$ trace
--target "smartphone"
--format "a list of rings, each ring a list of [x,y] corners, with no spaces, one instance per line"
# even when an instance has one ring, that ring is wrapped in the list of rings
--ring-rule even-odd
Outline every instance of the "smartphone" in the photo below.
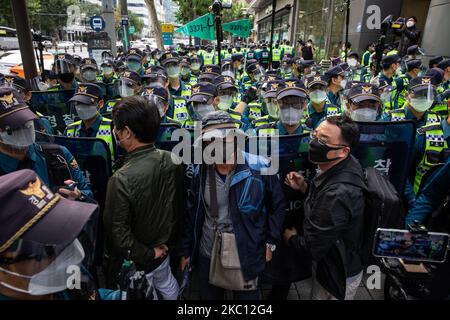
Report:
[[[446,257],[450,238],[450,234],[429,232],[430,233],[412,233],[408,230],[388,229],[383,229],[379,228],[376,232],[373,250],[373,255],[377,257],[394,258],[410,261],[415,261],[434,262],[441,263],[445,261]]]

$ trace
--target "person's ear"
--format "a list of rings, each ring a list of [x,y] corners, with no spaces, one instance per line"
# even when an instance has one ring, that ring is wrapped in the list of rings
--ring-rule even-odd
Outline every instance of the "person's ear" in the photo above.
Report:
[[[102,99],[98,102],[97,106],[97,110],[100,110],[104,105],[104,100]]]

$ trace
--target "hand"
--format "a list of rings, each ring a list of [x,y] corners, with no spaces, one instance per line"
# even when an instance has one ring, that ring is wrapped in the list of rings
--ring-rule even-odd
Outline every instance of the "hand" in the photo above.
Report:
[[[375,85],[379,86],[380,82],[379,84],[379,76],[374,76],[376,77],[372,77],[370,81],[370,83]]]
[[[285,229],[283,234],[283,238],[287,245],[288,243],[290,238],[297,235],[298,234],[296,229],[294,227]]]
[[[272,260],[273,256],[273,252],[267,247],[266,248],[266,262],[270,262]]]
[[[167,255],[168,249],[168,247],[164,244],[161,245],[155,248],[153,248],[155,255],[154,254],[154,259],[163,258]]]
[[[251,102],[256,100],[257,96],[257,88],[252,86],[245,91],[243,95],[242,101],[247,104],[251,103]]]
[[[81,192],[76,186],[74,190],[69,190],[64,188],[60,188],[58,191],[59,193],[68,199],[73,200],[79,199],[81,195]],[[63,182],[65,185],[69,185],[73,183],[75,183],[75,181],[71,180],[67,180]]]
[[[183,271],[188,266],[190,262],[190,258],[188,257],[184,257],[184,255],[181,259],[180,265],[180,269]],[[192,271],[191,267],[190,269],[189,267],[189,271]]]
[[[292,188],[292,189],[300,191],[303,193],[305,193],[307,189],[307,184],[305,181],[303,176],[297,172],[294,171],[287,174],[285,180],[285,184]]]

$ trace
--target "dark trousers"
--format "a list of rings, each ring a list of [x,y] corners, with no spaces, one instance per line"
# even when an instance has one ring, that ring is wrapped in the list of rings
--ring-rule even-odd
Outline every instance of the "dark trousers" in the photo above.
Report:
[[[209,284],[209,278],[210,258],[205,257],[200,254],[197,261],[199,280],[200,300],[223,300],[226,289],[220,288],[213,285]],[[233,300],[259,300],[259,290],[254,290],[252,291],[233,291]]]
[[[272,287],[270,292],[267,298],[267,300],[286,300],[288,296],[291,285],[292,284],[289,284],[285,285],[272,285]]]

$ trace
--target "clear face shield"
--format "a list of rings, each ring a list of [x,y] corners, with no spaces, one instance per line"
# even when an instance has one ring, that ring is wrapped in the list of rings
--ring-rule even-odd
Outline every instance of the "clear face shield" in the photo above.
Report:
[[[306,107],[307,103],[307,99],[302,97],[293,96],[289,96],[284,98],[279,101],[280,115],[280,119],[283,124],[290,125],[294,125],[299,124],[303,116],[303,112]]]
[[[165,115],[167,107],[167,101],[166,101],[162,98],[153,94],[150,94],[145,96],[152,104],[156,105],[160,115],[160,118],[163,118]]]
[[[85,80],[87,82],[92,82],[96,80],[98,74],[97,69],[91,68],[86,68],[81,71],[81,75],[84,81]]]
[[[430,82],[425,88],[418,90],[414,92],[410,92],[409,96],[411,105],[416,111],[421,112],[425,112],[430,109],[433,104],[436,94],[435,90],[431,84]]]
[[[127,97],[132,96],[135,94],[135,87],[136,85],[129,81],[125,79],[120,79],[114,83],[115,91],[118,95],[123,98]]]
[[[73,277],[74,271],[79,271],[79,267],[85,257],[85,253],[83,247],[77,238],[71,243],[62,245],[44,244],[32,241],[22,239],[18,239],[4,252],[0,254],[0,285],[14,291],[31,295],[46,295],[63,291],[67,289],[74,289],[68,286],[73,283],[69,278]]]
[[[218,106],[219,109],[225,111],[229,109],[232,105],[235,99],[237,94],[237,90],[234,88],[226,88],[228,89],[219,90],[219,98],[220,100]]]
[[[35,133],[35,129],[33,120],[30,120],[21,126],[17,128],[13,129],[0,129],[0,143],[7,145],[11,148],[16,149],[26,149],[34,143],[36,138]]]
[[[190,65],[183,64],[182,66],[181,64],[180,71],[180,75],[183,77],[189,77],[191,72],[191,70],[189,66]]]
[[[369,122],[376,121],[381,114],[382,107],[380,102],[375,100],[366,100],[356,103],[348,102],[350,103],[349,114],[350,118],[355,121]]]
[[[265,98],[264,100],[268,114],[269,114],[269,116],[275,119],[279,119],[280,113],[278,102],[276,99],[277,98]]]
[[[54,64],[55,73],[58,74],[63,74],[70,73],[73,71],[71,65],[66,61],[57,59]]]

